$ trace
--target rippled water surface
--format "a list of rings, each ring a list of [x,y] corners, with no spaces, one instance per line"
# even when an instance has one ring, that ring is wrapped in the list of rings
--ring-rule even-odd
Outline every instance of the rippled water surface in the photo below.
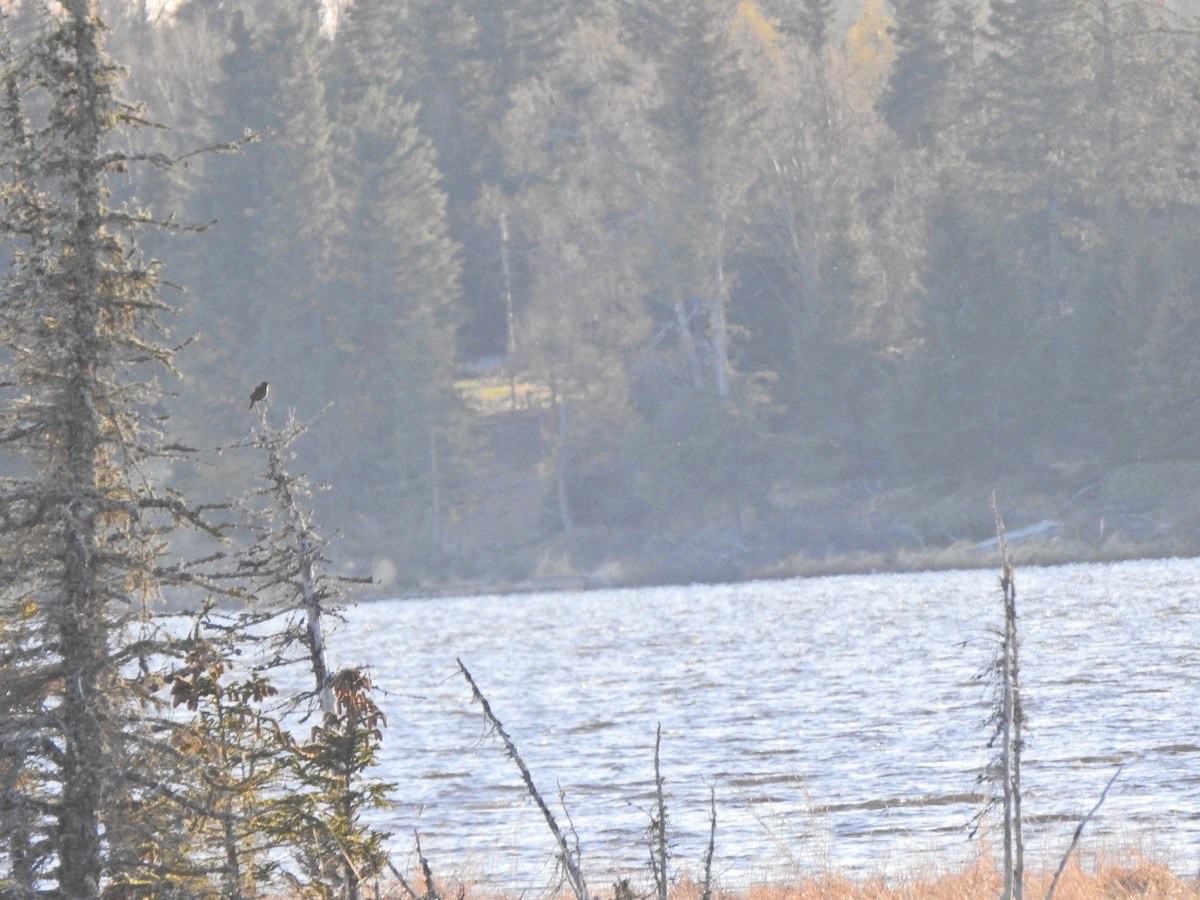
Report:
[[[606,889],[616,875],[643,876],[647,854],[644,834],[653,797],[653,745],[658,722],[676,868],[698,872],[708,837],[710,785],[718,808],[714,867],[728,884],[825,869],[901,874],[974,856],[967,823],[978,811],[992,691],[979,677],[991,659],[1002,612],[995,571],[807,579],[734,585],[378,602],[354,608],[334,647],[342,664],[370,664],[388,716],[384,775],[397,783],[394,807],[381,817],[398,863],[409,853],[414,828],[437,872],[482,877],[504,887],[540,888],[553,877],[553,842],[515,767],[489,733],[454,660],[461,657],[516,744],[548,802],[563,792],[594,886]],[[1200,561],[1171,561],[1021,569],[1017,576],[1026,713],[1025,808],[1030,855],[1056,860],[1119,763],[1126,763],[1084,841],[1137,842],[1192,859],[1200,831]]]

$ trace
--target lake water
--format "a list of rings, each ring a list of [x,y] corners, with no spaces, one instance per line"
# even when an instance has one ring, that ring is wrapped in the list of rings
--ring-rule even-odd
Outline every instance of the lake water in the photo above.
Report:
[[[730,585],[377,602],[355,607],[332,644],[336,662],[370,665],[388,717],[383,773],[396,783],[393,805],[376,823],[392,831],[393,861],[403,869],[419,829],[423,849],[438,875],[479,878],[505,889],[541,889],[554,879],[554,842],[512,764],[489,731],[454,660],[460,656],[512,738],[561,824],[560,789],[578,836],[592,889],[606,894],[617,876],[647,880],[646,828],[653,799],[653,746],[659,722],[674,871],[699,873],[708,836],[710,785],[717,800],[715,871],[726,886],[824,871],[901,875],[954,865],[979,853],[968,824],[980,808],[992,690],[980,677],[993,657],[1002,608],[996,571],[981,571],[835,577]],[[1192,869],[1200,840],[1200,561],[1147,562],[1019,569],[1017,579],[1027,736],[1024,801],[1029,862],[1054,865],[1119,763],[1125,766],[1084,836],[1083,847],[1133,845]]]

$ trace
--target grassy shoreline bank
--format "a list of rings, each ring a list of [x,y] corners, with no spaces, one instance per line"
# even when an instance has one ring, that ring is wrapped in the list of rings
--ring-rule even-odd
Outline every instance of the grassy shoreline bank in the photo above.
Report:
[[[834,872],[807,874],[752,882],[742,887],[724,888],[718,881],[711,886],[712,900],[983,900],[1001,895],[1002,879],[998,862],[985,854],[963,865],[943,870],[925,870],[901,876],[868,875],[858,876]],[[1184,874],[1166,862],[1133,850],[1101,850],[1073,855],[1053,891],[1056,900],[1200,900],[1200,877]],[[419,872],[405,877],[415,896],[394,883],[377,885],[375,896],[382,900],[519,900],[533,896],[549,900],[574,900],[574,894],[565,887],[507,891],[495,889],[485,881],[451,878],[428,887]],[[589,887],[593,900],[647,900],[655,895],[653,885],[612,878]],[[1053,882],[1056,867],[1036,867],[1026,872],[1025,897],[1044,898]],[[687,874],[669,884],[669,900],[704,900],[704,882]]]

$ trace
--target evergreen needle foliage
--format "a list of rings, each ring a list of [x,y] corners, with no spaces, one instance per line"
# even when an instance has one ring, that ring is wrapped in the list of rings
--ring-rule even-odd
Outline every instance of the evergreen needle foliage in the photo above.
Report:
[[[198,622],[189,641],[184,664],[171,675],[171,702],[196,714],[177,743],[199,765],[192,806],[202,813],[186,816],[193,835],[204,834],[202,839],[193,838],[192,854],[207,845],[213,848],[212,868],[220,872],[219,883],[222,896],[235,900],[257,896],[265,885],[277,883],[279,856],[271,852],[277,848],[271,838],[277,818],[271,795],[283,790],[284,762],[280,749],[287,742],[276,721],[267,714],[264,704],[279,692],[262,673],[250,672],[237,678],[222,644],[205,638],[206,618]]]
[[[0,57],[0,227],[8,267],[0,287],[0,646],[0,893],[7,897],[256,897],[278,887],[283,876],[313,896],[358,898],[360,882],[382,868],[382,835],[360,822],[362,811],[379,805],[388,786],[370,778],[385,725],[366,674],[354,668],[331,675],[325,667],[321,615],[333,609],[338,585],[320,572],[322,544],[303,505],[304,487],[283,465],[295,423],[281,436],[263,428],[270,487],[258,518],[229,502],[194,503],[162,479],[193,453],[150,426],[149,411],[169,399],[159,380],[174,375],[174,351],[160,319],[171,309],[160,297],[159,265],[142,255],[134,238],[159,222],[147,212],[113,200],[113,180],[137,162],[170,168],[173,161],[159,154],[121,151],[145,117],[119,94],[123,71],[106,56],[97,0],[61,0],[23,18],[15,35],[4,15]],[[264,646],[261,633],[282,621],[279,613],[308,621],[301,639],[322,703],[322,722],[302,741],[283,728],[268,669],[286,658],[287,628]],[[201,608],[189,635],[164,617],[167,601]],[[255,532],[257,541],[242,555],[231,549],[234,530]],[[251,604],[247,612],[218,612],[221,601]],[[190,561],[179,557],[184,545],[202,550]]]
[[[42,16],[34,32],[6,42],[0,208],[10,263],[0,290],[0,361],[4,370],[0,438],[5,457],[0,476],[0,528],[6,548],[0,563],[0,654],[0,781],[4,786],[1,822],[6,894],[94,898],[110,883],[153,892],[158,884],[177,887],[199,874],[182,853],[183,834],[165,822],[180,815],[193,767],[155,712],[162,708],[163,658],[174,651],[153,624],[164,591],[205,585],[204,567],[165,563],[170,539],[186,528],[218,539],[222,531],[180,495],[153,483],[148,473],[173,454],[145,424],[144,409],[162,398],[158,378],[173,373],[173,353],[158,319],[168,308],[159,298],[158,265],[140,255],[133,235],[154,222],[148,214],[110,201],[110,179],[135,161],[169,162],[115,151],[115,137],[139,125],[142,113],[119,96],[120,69],[103,53],[103,27],[93,1],[67,0]]]
[[[336,703],[305,741],[289,741],[287,759],[290,789],[280,802],[277,829],[295,842],[296,857],[308,879],[302,886],[305,896],[359,900],[364,881],[380,873],[388,861],[382,843],[390,834],[376,830],[362,821],[362,812],[383,807],[390,785],[369,777],[370,770],[377,765],[385,718],[371,696],[372,687],[369,677],[360,669],[344,669],[333,676],[329,682]]]

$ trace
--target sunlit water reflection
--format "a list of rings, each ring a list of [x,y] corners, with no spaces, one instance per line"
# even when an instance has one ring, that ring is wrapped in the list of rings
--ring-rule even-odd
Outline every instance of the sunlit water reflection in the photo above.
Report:
[[[396,864],[404,864],[416,829],[436,872],[481,877],[505,888],[540,888],[553,878],[553,842],[513,767],[487,729],[454,660],[461,656],[514,740],[548,802],[562,789],[594,888],[607,889],[617,875],[645,878],[655,725],[662,724],[662,761],[676,869],[698,872],[708,837],[710,785],[718,805],[715,868],[727,885],[824,870],[900,874],[951,865],[979,852],[966,835],[978,808],[992,690],[979,678],[992,657],[1001,611],[996,572],[985,571],[821,578],[764,583],[370,603],[354,609],[333,644],[337,661],[371,666],[388,718],[384,771],[395,782],[394,805],[377,822],[390,830]],[[1085,842],[1152,843],[1156,852],[1192,856],[1200,831],[1200,561],[1172,561],[1021,569],[1017,576],[1028,732],[1024,775],[1030,856],[1055,862],[1118,764],[1126,766],[1088,830]]]

